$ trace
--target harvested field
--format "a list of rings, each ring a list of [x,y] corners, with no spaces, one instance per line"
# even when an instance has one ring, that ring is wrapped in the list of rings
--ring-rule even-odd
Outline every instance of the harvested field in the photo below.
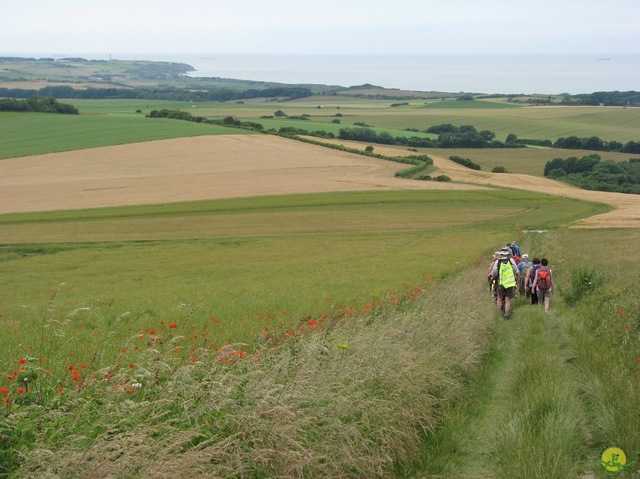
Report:
[[[421,189],[477,189],[481,186],[400,179],[393,176],[395,172],[408,166],[272,136],[260,135],[216,135],[156,141],[0,160],[0,213],[44,211],[162,203],[282,194],[346,191]]]

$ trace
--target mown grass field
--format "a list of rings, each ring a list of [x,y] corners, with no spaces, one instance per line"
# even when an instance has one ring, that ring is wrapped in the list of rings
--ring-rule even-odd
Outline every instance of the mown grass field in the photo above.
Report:
[[[234,133],[238,131],[215,125],[205,125],[193,122],[181,122],[163,119],[150,120],[141,114],[78,115],[29,114],[1,112],[0,117],[0,159],[96,147],[189,136],[224,134]]]

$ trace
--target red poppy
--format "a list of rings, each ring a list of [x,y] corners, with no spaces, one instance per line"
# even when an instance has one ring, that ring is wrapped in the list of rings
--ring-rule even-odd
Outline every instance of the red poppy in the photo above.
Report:
[[[134,368],[137,366],[133,363],[132,362],[129,366],[131,367],[129,368]]]
[[[616,312],[617,315],[621,317],[624,316],[623,312],[619,309],[617,309]]]
[[[0,394],[5,395],[5,397],[8,393],[8,389],[3,387],[1,388],[0,389]]]
[[[19,361],[20,364],[24,364],[26,363],[26,359],[25,358],[21,358]]]
[[[72,371],[74,370],[74,366],[73,365],[69,365],[67,369],[69,370],[67,371]]]
[[[25,388],[21,387],[20,386],[17,390],[17,393],[21,395],[26,393]]]
[[[8,375],[7,378],[7,380],[11,381],[15,378],[11,375]]]
[[[177,323],[171,323],[169,326],[170,329],[176,329],[177,327]]]

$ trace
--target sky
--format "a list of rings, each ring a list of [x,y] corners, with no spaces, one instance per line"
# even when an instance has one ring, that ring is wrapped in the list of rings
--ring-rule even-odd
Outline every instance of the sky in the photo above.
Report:
[[[121,54],[149,53],[161,54],[424,54],[599,53],[637,53],[640,48],[640,0],[393,0],[224,0],[0,0],[2,23],[0,30],[0,54],[27,54],[66,55],[74,53]]]

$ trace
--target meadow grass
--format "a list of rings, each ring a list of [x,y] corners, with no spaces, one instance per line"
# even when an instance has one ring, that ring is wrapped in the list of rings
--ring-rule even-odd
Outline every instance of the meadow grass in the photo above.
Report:
[[[523,192],[497,190],[489,192],[468,191],[454,192],[371,192],[289,196],[205,202],[46,213],[2,215],[0,230],[6,244],[0,248],[0,273],[15,280],[3,291],[2,312],[7,331],[17,326],[31,332],[30,310],[42,310],[52,289],[65,282],[56,304],[60,318],[79,307],[91,308],[85,315],[117,316],[126,312],[146,317],[144,328],[175,315],[182,304],[193,310],[191,320],[199,329],[217,317],[215,343],[233,341],[252,343],[268,328],[294,323],[301,317],[351,306],[360,306],[380,296],[398,293],[457,269],[480,256],[483,244],[492,243],[505,233],[511,236],[521,227],[548,228],[600,210],[600,206]],[[4,347],[13,349],[18,336],[8,335]]]
[[[371,264],[371,269],[406,280],[417,257],[434,274],[437,257],[445,265],[438,278],[422,276],[423,283],[391,292],[380,289],[359,304],[354,293],[344,305],[329,299],[323,313],[295,316],[295,320],[264,332],[253,348],[239,341],[219,344],[220,317],[199,318],[197,301],[179,303],[159,314],[151,303],[146,311],[136,311],[112,300],[96,301],[60,315],[69,284],[41,296],[43,308],[29,307],[18,323],[3,313],[5,351],[13,351],[3,367],[14,380],[1,383],[10,391],[9,413],[0,424],[8,440],[0,451],[20,478],[47,477],[55,471],[63,477],[90,477],[76,472],[90,469],[92,477],[153,477],[160,469],[164,477],[183,477],[184,473],[228,477],[479,477],[577,477],[587,471],[598,474],[597,459],[606,446],[619,445],[633,461],[637,456],[638,381],[635,375],[639,301],[619,287],[635,288],[634,267],[622,253],[638,246],[637,232],[557,229],[547,234],[526,234],[521,244],[530,252],[550,258],[558,287],[550,316],[518,299],[510,322],[499,319],[486,289],[484,256],[505,238],[504,228],[495,235],[459,227],[433,232],[434,243],[418,234],[391,252],[396,260]],[[302,274],[286,287],[292,296],[337,276],[342,291],[356,292],[359,286],[349,281],[350,269],[387,249],[375,234],[367,236],[373,247],[363,251],[361,242],[343,245],[344,238],[326,243],[323,251],[310,235],[298,240],[299,257],[292,240],[267,252],[259,243],[244,251],[251,266],[241,274],[264,284],[298,269]],[[612,260],[601,256],[593,264],[611,280],[570,310],[561,301],[576,285],[568,283],[569,272],[597,253],[605,235]],[[156,257],[170,270],[179,270],[189,255],[185,242],[135,243],[140,252],[127,255],[132,270],[143,276],[160,273],[141,251],[152,246],[175,247]],[[26,260],[64,255],[66,246],[76,254],[88,248],[94,255],[81,259],[101,270],[101,262],[119,262],[99,245],[61,244],[61,251],[30,251],[39,245],[23,245]],[[281,248],[293,259],[281,269],[262,277],[253,269]],[[197,283],[157,277],[158,282],[183,286],[192,299]],[[69,256],[27,277],[30,282],[46,271],[71,266]],[[329,278],[312,272],[334,259],[341,263]],[[240,321],[244,329],[254,321],[264,327],[271,318],[264,313]],[[306,271],[302,251],[315,251],[316,263]],[[353,277],[365,277],[365,291],[371,291],[370,271],[358,270]],[[24,378],[31,380],[29,392],[16,393]],[[413,242],[424,243],[421,255],[409,247]],[[70,274],[79,275],[81,269],[70,267]],[[113,281],[127,276],[115,271]],[[208,249],[212,243],[192,241]],[[229,264],[240,259],[224,255]],[[335,257],[345,247],[344,260]]]
[[[445,478],[490,477],[548,478],[608,477],[602,466],[597,461],[608,447],[618,447],[627,453],[627,464],[640,459],[638,424],[640,420],[638,366],[640,359],[637,354],[640,306],[637,295],[629,293],[638,287],[637,274],[638,258],[630,259],[626,251],[640,246],[637,231],[564,229],[545,234],[527,233],[521,244],[525,251],[550,258],[557,288],[549,315],[523,298],[516,299],[511,320],[505,321],[495,312],[491,343],[486,350],[478,375],[465,385],[461,399],[445,406],[441,427],[426,434],[417,463],[406,471],[403,477],[438,477]],[[638,467],[633,467],[624,474],[637,474]],[[603,242],[607,243],[607,255],[602,255]]]
[[[476,369],[489,337],[484,332],[491,317],[486,309],[469,309],[465,303],[474,269],[392,301],[381,300],[370,308],[302,321],[285,335],[268,337],[258,352],[246,353],[233,344],[213,352],[205,347],[188,347],[190,341],[170,326],[124,337],[115,351],[106,338],[98,349],[83,350],[79,343],[74,355],[61,355],[59,366],[43,365],[54,369],[39,380],[34,373],[38,360],[15,361],[20,377],[33,377],[30,391],[21,393],[7,408],[11,413],[0,421],[6,447],[1,450],[5,466],[17,469],[11,477],[119,477],[176,478],[191,475],[246,478],[265,477],[389,477],[397,465],[410,459],[417,449],[421,434],[438,426],[438,408],[458,394],[461,381]],[[69,339],[64,322],[45,321],[41,329],[45,355],[54,355]],[[181,347],[189,350],[188,360],[179,360],[174,352]],[[97,355],[109,358],[109,366],[98,368]],[[37,387],[45,382],[53,392]],[[123,317],[111,321],[134,321]]]

